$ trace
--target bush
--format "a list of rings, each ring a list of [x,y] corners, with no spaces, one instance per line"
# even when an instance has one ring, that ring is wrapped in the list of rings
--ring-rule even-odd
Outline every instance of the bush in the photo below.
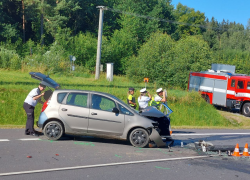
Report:
[[[190,71],[197,71],[206,70],[211,67],[211,61],[212,63],[210,49],[207,43],[200,37],[190,36],[184,39],[174,42],[168,34],[156,33],[151,36],[148,42],[143,45],[139,51],[137,57],[133,57],[130,62],[130,65],[127,72],[128,77],[135,81],[141,81],[145,77],[149,77],[151,82],[155,82],[159,85],[166,86],[186,88]]]
[[[76,59],[75,63],[78,65],[82,65],[92,71],[95,71],[96,59],[96,58],[97,38],[92,35],[91,33],[87,33],[85,34],[79,33],[78,35],[74,37],[74,41],[72,45],[70,46],[75,48],[70,52],[69,52],[70,54],[75,56],[76,58]]]
[[[21,59],[17,53],[13,50],[9,50],[5,48],[1,47],[0,48],[0,68],[7,69],[9,69],[16,70],[21,68]]]
[[[59,45],[55,43],[54,43],[46,53],[42,54],[34,54],[31,56],[29,56],[29,55],[24,58],[23,65],[23,69],[30,69],[28,70],[35,69],[40,70],[40,72],[45,72],[49,74],[52,74],[58,72],[64,72],[70,69],[70,62],[68,56],[65,52],[63,48]]]

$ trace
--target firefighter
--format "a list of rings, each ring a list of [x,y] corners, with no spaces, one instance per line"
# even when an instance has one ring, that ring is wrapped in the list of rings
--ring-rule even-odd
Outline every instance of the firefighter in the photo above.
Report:
[[[135,97],[133,96],[134,94],[134,88],[130,87],[132,88],[129,88],[127,102],[131,107],[135,109],[136,108]]]
[[[140,90],[140,96],[138,97],[139,109],[140,111],[146,108],[147,106],[148,108],[148,103],[151,99],[151,96],[149,92],[147,92],[146,88],[144,88]],[[145,95],[147,94],[148,96]]]
[[[156,93],[152,98],[152,99],[149,104],[150,106],[154,106],[158,108],[159,108],[160,103],[165,103],[166,101],[166,95],[162,88],[160,88],[156,90],[157,95]]]

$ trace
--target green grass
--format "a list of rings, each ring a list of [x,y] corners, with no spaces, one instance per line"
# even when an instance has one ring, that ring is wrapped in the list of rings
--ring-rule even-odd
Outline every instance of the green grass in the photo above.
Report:
[[[214,127],[227,128],[235,126],[235,121],[233,124],[225,118],[212,106],[206,103],[197,92],[189,92],[177,89],[170,89],[168,92],[168,105],[174,112],[170,115],[172,127]],[[0,125],[25,125],[26,121],[26,115],[23,107],[23,102],[30,90],[38,86],[39,82],[36,80],[31,78],[27,72],[0,70]],[[105,74],[101,74],[100,79],[96,81],[93,74],[85,75],[82,78],[79,74],[78,77],[72,76],[66,76],[57,74],[49,76],[56,81],[65,89],[73,89],[90,90],[110,93],[116,96],[126,102],[128,87],[135,87],[135,94],[136,100],[139,95],[139,90],[145,86],[144,82],[140,84],[131,82],[124,76],[114,76],[114,81],[110,82],[106,80]],[[158,87],[155,84],[147,83],[147,89],[152,95]],[[37,121],[39,116],[42,105],[38,104],[35,109],[35,121]],[[241,126],[239,123],[238,125],[239,129]]]

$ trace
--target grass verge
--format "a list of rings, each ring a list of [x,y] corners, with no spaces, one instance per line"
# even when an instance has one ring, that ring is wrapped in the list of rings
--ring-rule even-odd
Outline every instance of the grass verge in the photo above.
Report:
[[[233,118],[233,114],[227,115],[218,111],[212,106],[206,103],[197,92],[189,92],[177,89],[168,89],[168,105],[174,112],[170,115],[172,128],[228,128],[232,129],[237,128],[242,129],[249,126],[248,119],[236,120],[238,119]],[[31,78],[27,72],[25,73],[13,71],[0,70],[0,128],[8,127],[23,128],[26,122],[26,115],[23,109],[23,102],[30,90],[38,86],[39,82]],[[50,75],[50,77],[59,83],[64,89],[79,89],[106,92],[114,95],[126,102],[128,87],[135,87],[136,89],[135,95],[136,101],[139,94],[139,90],[145,86],[145,83],[137,84],[130,82],[126,77],[120,76],[114,76],[114,81],[112,82],[107,81],[104,74],[102,74],[99,80],[95,80],[93,75],[87,78],[81,77],[76,77],[56,76]],[[147,89],[152,95],[158,87],[154,84],[147,83]],[[38,104],[35,109],[35,121],[37,121],[39,116],[42,105]]]

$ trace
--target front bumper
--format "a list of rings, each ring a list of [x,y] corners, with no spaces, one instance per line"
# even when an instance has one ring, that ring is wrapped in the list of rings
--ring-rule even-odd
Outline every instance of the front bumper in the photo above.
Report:
[[[165,144],[162,140],[162,138],[159,134],[158,131],[154,128],[152,128],[152,131],[149,137],[151,141],[155,141],[154,142],[157,146],[158,147],[166,147],[166,142]]]

